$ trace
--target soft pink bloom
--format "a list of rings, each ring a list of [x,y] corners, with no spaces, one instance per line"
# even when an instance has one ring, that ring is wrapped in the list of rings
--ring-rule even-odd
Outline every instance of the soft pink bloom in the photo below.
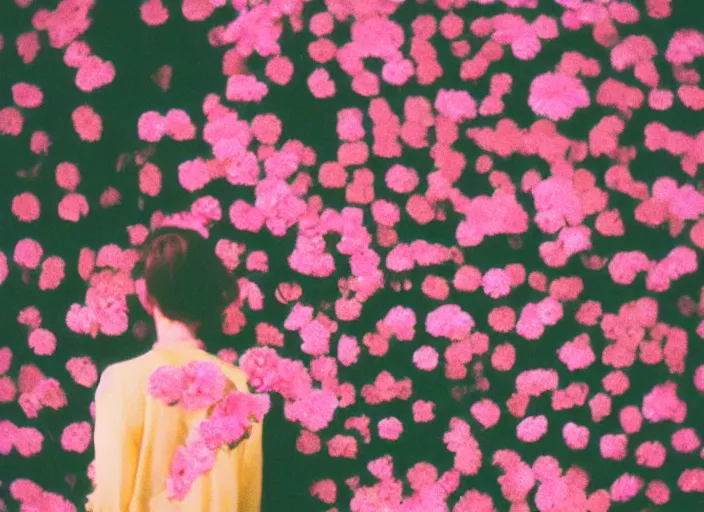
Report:
[[[392,85],[399,86],[405,85],[413,75],[415,71],[412,61],[405,59],[396,60],[386,61],[382,69],[382,79],[386,82]]]
[[[589,93],[581,81],[575,77],[550,72],[537,76],[531,83],[528,102],[533,111],[538,115],[544,116],[553,121],[564,120],[571,118],[577,108],[584,108],[590,105]]]
[[[412,410],[414,421],[419,423],[424,422],[428,422],[433,420],[435,416],[433,410],[435,403],[421,400],[417,400],[412,406]]]
[[[51,256],[42,262],[42,268],[38,283],[41,290],[53,290],[57,288],[63,280],[65,276],[65,263],[63,259],[58,256]]]
[[[390,418],[385,418],[379,421],[378,425],[378,429],[380,438],[394,441],[398,439],[403,431],[403,425],[398,419],[393,417],[388,417]]]
[[[18,83],[13,85],[11,89],[14,102],[19,106],[25,108],[35,108],[41,106],[43,99],[43,94],[41,90],[38,86],[26,83]]]
[[[78,88],[84,92],[89,92],[102,87],[112,82],[115,77],[115,68],[111,61],[103,61],[100,57],[94,56],[88,56],[81,61],[76,77],[75,82]]]
[[[356,338],[346,335],[342,335],[338,343],[338,358],[344,366],[349,366],[357,362],[357,359],[360,352],[359,345]]]
[[[16,40],[17,54],[21,57],[24,64],[29,64],[34,61],[40,48],[38,32],[34,31],[26,32],[19,35]]]
[[[433,347],[427,346],[423,346],[416,350],[413,355],[413,363],[418,368],[425,371],[431,371],[436,368],[439,360],[439,356],[437,352]]]
[[[492,427],[498,423],[500,416],[500,410],[499,406],[489,399],[484,399],[477,402],[470,407],[470,412],[475,419],[486,429]]]
[[[224,239],[222,239],[217,242],[215,251],[217,256],[219,257],[227,269],[231,271],[237,268],[240,262],[240,257],[245,251],[244,245]]]
[[[223,446],[232,447],[245,437],[249,423],[245,418],[241,418],[234,416],[223,416],[207,419],[199,425],[199,434],[208,448],[214,451],[218,450]]]
[[[72,114],[72,119],[75,131],[83,141],[90,142],[96,142],[100,140],[103,129],[102,117],[89,105],[83,105],[76,108]]]
[[[510,293],[511,285],[511,279],[507,272],[503,269],[494,268],[496,269],[491,269],[484,274],[482,278],[482,286],[486,294],[490,297],[496,299],[507,295]]]
[[[57,185],[61,188],[68,191],[73,192],[80,183],[81,179],[80,173],[77,166],[75,164],[68,162],[63,162],[58,164],[55,170]]]
[[[205,226],[202,218],[196,216],[190,212],[186,211],[187,212],[180,212],[161,218],[153,228],[160,227],[176,227],[182,229],[192,230],[197,232],[205,238],[208,238],[209,234],[208,228]]]
[[[255,102],[258,103],[268,94],[268,86],[264,83],[259,81],[252,75],[244,75],[242,74],[229,77],[226,89],[226,98],[230,101]]]
[[[309,75],[307,82],[308,87],[314,97],[320,99],[334,96],[336,89],[335,84],[326,70],[322,68],[318,68]]]
[[[319,498],[323,503],[332,504],[336,501],[337,489],[335,482],[329,478],[324,480],[316,481],[310,487],[310,491],[311,495]]]
[[[58,214],[61,219],[72,222],[78,222],[80,218],[86,216],[89,212],[89,205],[87,199],[83,194],[75,193],[69,193],[62,198],[58,206]]]
[[[41,130],[33,131],[30,141],[30,150],[34,153],[38,155],[48,155],[49,148],[52,144],[51,140],[46,132]]]
[[[684,492],[689,493],[693,492],[702,493],[704,492],[704,471],[700,468],[696,468],[692,469],[685,469],[680,475],[677,482],[678,487]]]
[[[27,223],[35,221],[39,218],[41,209],[40,208],[40,203],[36,195],[29,192],[23,192],[13,198],[11,205],[11,212],[22,222],[27,222]]]
[[[89,57],[91,53],[91,49],[89,45],[82,41],[73,41],[66,49],[64,53],[64,62],[68,66],[76,68],[80,67],[87,57]]]
[[[305,365],[300,361],[285,358],[281,358],[276,368],[277,380],[272,389],[288,400],[296,400],[308,394],[312,389],[312,379]]]
[[[357,439],[352,436],[337,434],[330,439],[327,443],[328,451],[331,457],[340,457],[354,459],[357,457],[358,447]]]
[[[651,422],[659,422],[669,420],[679,424],[685,419],[687,411],[687,407],[686,403],[677,397],[677,384],[671,381],[668,381],[661,385],[656,385],[643,399],[643,403],[642,408],[644,417]]]
[[[474,325],[474,321],[470,315],[462,310],[459,305],[445,304],[430,312],[426,317],[425,325],[427,333],[437,338],[442,336],[454,339],[459,339],[468,334]]]
[[[189,116],[185,111],[178,109],[173,109],[168,111],[164,119],[165,121],[165,133],[175,140],[180,141],[195,139],[196,129]]]
[[[320,322],[314,319],[301,329],[300,334],[302,340],[301,351],[310,355],[320,355],[327,354],[329,351],[330,331]]]
[[[29,345],[37,355],[52,355],[55,350],[57,341],[55,336],[52,332],[42,328],[40,328],[31,332],[28,339]]]
[[[547,432],[548,426],[548,420],[543,414],[538,416],[530,417],[526,418],[519,423],[516,429],[517,437],[524,442],[536,442]]]
[[[31,457],[41,452],[44,439],[44,436],[36,429],[32,427],[23,427],[17,429],[15,432],[14,445],[20,455],[24,457]]]
[[[183,395],[185,380],[184,372],[182,368],[176,368],[169,366],[162,366],[153,372],[149,378],[148,392],[153,397],[162,400],[168,405],[172,405],[178,402]]]
[[[140,192],[151,197],[157,196],[161,190],[162,182],[162,174],[159,168],[155,165],[151,163],[147,163],[139,170],[139,188]]]
[[[640,491],[644,484],[643,480],[639,477],[626,473],[615,480],[611,486],[610,491],[612,500],[616,502],[625,502],[630,500],[636,496]]]
[[[183,407],[188,410],[205,409],[222,399],[226,387],[227,381],[226,377],[221,371],[219,366],[215,363],[204,361],[194,361],[187,364],[183,369],[183,381],[184,387],[181,402]]]
[[[82,386],[89,388],[93,386],[97,382],[98,376],[97,368],[90,358],[91,357],[72,357],[66,364],[66,368],[75,382]]]
[[[501,306],[496,308],[495,308],[489,313],[488,320],[489,324],[495,331],[504,333],[512,330],[516,321],[516,313],[510,306]]]
[[[298,451],[304,454],[309,455],[319,452],[321,447],[320,437],[313,433],[306,430],[302,430],[300,435],[296,442],[296,447]]]
[[[208,471],[213,465],[215,461],[215,453],[206,446],[203,440],[199,438],[191,439],[186,445],[179,448],[173,457],[170,466],[170,473],[166,483],[167,492],[167,496],[170,500],[174,500],[182,501],[188,494],[192,485],[198,477]]]
[[[13,107],[6,107],[0,110],[0,134],[7,135],[18,136],[22,131],[24,124],[24,117],[20,111]]]
[[[156,26],[165,23],[168,19],[169,13],[160,0],[150,0],[140,5],[140,16],[143,22],[150,26]]]
[[[477,113],[475,100],[471,97],[467,91],[462,91],[439,89],[434,106],[439,112],[453,121],[458,123],[466,120],[473,119]]]
[[[389,168],[385,176],[385,182],[388,188],[397,193],[402,194],[406,194],[411,192],[419,185],[419,179],[417,173],[414,169],[408,168],[398,164],[395,164]]]
[[[11,365],[13,355],[12,350],[8,347],[2,347],[0,350],[0,375],[5,374],[9,369]]]
[[[63,430],[61,437],[61,444],[64,450],[79,453],[85,452],[92,440],[92,432],[91,423],[85,422],[76,422],[69,425]]]
[[[268,60],[265,70],[265,74],[270,80],[278,85],[285,85],[289,83],[294,71],[294,66],[290,59],[284,56],[276,56]]]
[[[250,385],[258,392],[266,392],[271,390],[277,379],[276,371],[279,361],[279,357],[276,351],[269,347],[256,347],[246,351],[239,359],[239,366],[248,376]]]
[[[211,181],[211,177],[210,170],[206,162],[200,158],[190,161],[186,161],[180,164],[178,168],[178,179],[181,186],[189,192],[194,192],[201,189]]]
[[[140,139],[149,142],[159,142],[166,132],[166,118],[157,112],[149,111],[141,115],[138,121],[138,134]]]
[[[316,432],[326,427],[333,419],[334,413],[338,406],[338,400],[332,392],[321,390],[313,390],[312,392],[292,403],[286,403],[284,411],[286,419],[299,422],[304,427],[313,432]]]

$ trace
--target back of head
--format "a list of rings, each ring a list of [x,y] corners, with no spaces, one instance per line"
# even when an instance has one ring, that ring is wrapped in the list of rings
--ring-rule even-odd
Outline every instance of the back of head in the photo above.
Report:
[[[173,227],[162,227],[153,231],[144,243],[142,250],[142,265],[148,297],[151,302],[156,305],[167,318],[189,324],[204,324],[220,320],[225,309],[238,295],[238,289],[235,281],[216,254],[210,242],[195,231]]]

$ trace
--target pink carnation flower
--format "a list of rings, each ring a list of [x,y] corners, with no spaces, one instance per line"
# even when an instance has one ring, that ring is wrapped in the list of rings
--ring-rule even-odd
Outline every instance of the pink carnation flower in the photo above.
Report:
[[[199,433],[205,443],[206,447],[214,451],[218,450],[224,446],[232,448],[244,437],[247,431],[247,421],[235,416],[223,416],[221,417],[213,417],[202,422],[199,426]]]
[[[140,5],[140,17],[144,23],[150,26],[154,26],[161,25],[168,20],[169,13],[160,0],[150,0]]]
[[[39,199],[33,194],[29,192],[23,192],[13,198],[11,205],[11,212],[22,222],[27,222],[27,223],[35,221],[39,218],[41,209]]]
[[[103,129],[102,117],[89,105],[84,105],[76,108],[72,114],[72,119],[75,131],[83,141],[90,142],[95,142],[100,140]]]
[[[19,106],[25,108],[37,108],[42,104],[43,98],[43,94],[41,90],[38,86],[26,83],[19,83],[14,85],[11,89],[14,102]]]
[[[437,352],[433,347],[427,346],[422,346],[413,353],[413,362],[415,366],[421,370],[427,371],[431,371],[436,368],[439,360],[439,356]]]
[[[61,444],[64,450],[79,453],[84,453],[89,446],[92,440],[92,432],[91,423],[85,422],[76,422],[69,425],[63,430],[61,437]]]
[[[333,419],[334,413],[338,406],[338,401],[333,392],[322,390],[314,390],[306,396],[292,403],[286,403],[284,411],[286,419],[290,421],[298,421],[304,427],[312,432],[316,432],[328,426]]]
[[[76,76],[75,82],[78,88],[84,92],[89,92],[102,87],[112,82],[115,76],[115,70],[114,66],[111,62],[107,62],[96,56],[89,56],[81,61],[79,69]]]
[[[577,108],[584,108],[590,106],[590,98],[587,90],[579,78],[550,72],[537,76],[531,83],[528,102],[532,110],[538,115],[544,116],[553,121],[564,120],[571,118]]]
[[[277,377],[278,377],[273,389],[283,397],[288,400],[295,400],[304,396],[312,390],[312,378],[306,367],[301,361],[283,358],[281,358],[276,369]]]
[[[460,339],[468,334],[474,325],[474,321],[470,315],[462,310],[459,305],[451,304],[445,304],[432,311],[427,315],[425,323],[426,330],[431,336],[438,337],[444,336],[453,339]]]
[[[157,112],[151,111],[142,114],[138,121],[138,134],[140,139],[149,142],[156,142],[160,141],[166,131],[166,118]]]
[[[167,112],[165,119],[165,133],[175,140],[180,141],[195,139],[196,129],[187,113],[185,111],[178,109],[172,109]]]
[[[188,364],[183,368],[184,388],[183,394],[181,400],[183,407],[188,410],[205,409],[222,399],[227,384],[227,380],[217,364],[212,362],[195,361]]]
[[[5,135],[19,136],[22,131],[24,124],[24,117],[20,111],[13,107],[7,107],[0,110],[0,134]]]
[[[161,366],[149,376],[148,393],[153,397],[162,400],[168,405],[175,405],[182,397],[185,380],[183,369],[169,366]]]
[[[98,378],[97,369],[95,365],[89,357],[73,357],[67,362],[66,367],[74,381],[78,384],[85,387],[90,388],[96,383]]]
[[[251,75],[234,75],[228,79],[226,91],[226,97],[229,101],[252,102],[259,103],[268,93],[268,87],[265,83],[259,82],[255,76]]]
[[[380,438],[388,440],[397,440],[400,436],[403,431],[403,425],[398,419],[393,417],[388,417],[390,418],[385,418],[379,421],[378,426],[378,430]]]
[[[31,269],[36,269],[39,265],[41,259],[43,255],[43,250],[40,244],[34,240],[26,238],[19,241],[15,247],[14,256],[14,261],[19,265]]]
[[[203,188],[211,181],[211,175],[210,170],[206,162],[200,158],[190,161],[186,161],[180,164],[178,168],[178,179],[181,186],[189,192],[194,192]]]
[[[439,112],[453,121],[458,123],[467,120],[472,119],[477,116],[476,101],[471,97],[467,91],[460,91],[440,89],[437,95],[434,106]]]
[[[265,392],[271,390],[277,379],[275,370],[279,362],[279,358],[278,354],[274,349],[267,347],[257,347],[250,349],[241,356],[239,360],[239,366],[248,376],[250,385],[258,392]]]
[[[490,297],[495,299],[509,295],[511,288],[511,280],[509,274],[504,269],[494,268],[486,272],[482,278],[482,286],[486,294]]]
[[[188,440],[186,445],[179,448],[172,459],[170,466],[170,473],[166,483],[168,499],[181,501],[185,499],[189,492],[192,485],[198,477],[211,469],[215,461],[215,453],[207,447],[202,439],[194,436]]]

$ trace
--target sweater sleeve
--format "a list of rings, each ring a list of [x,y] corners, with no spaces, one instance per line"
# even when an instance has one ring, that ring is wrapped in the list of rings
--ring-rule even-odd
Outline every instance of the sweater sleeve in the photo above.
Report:
[[[95,490],[89,497],[87,509],[93,512],[121,512],[127,510],[131,501],[138,458],[139,446],[135,433],[129,427],[129,414],[119,371],[115,366],[110,366],[102,373],[95,397],[96,406],[94,440],[95,456]]]

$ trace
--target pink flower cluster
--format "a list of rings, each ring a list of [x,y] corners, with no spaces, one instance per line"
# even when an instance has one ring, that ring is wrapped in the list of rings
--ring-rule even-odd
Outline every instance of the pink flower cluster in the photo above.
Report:
[[[439,511],[449,511],[446,502],[449,496],[458,489],[460,482],[460,475],[456,470],[452,469],[439,476],[438,471],[435,466],[425,462],[419,462],[409,469],[405,475],[413,492],[410,496],[404,498],[403,494],[404,482],[394,477],[394,464],[391,456],[387,455],[371,461],[367,464],[367,468],[372,475],[379,480],[376,484],[369,486],[360,486],[358,477],[347,481],[348,486],[353,490],[354,496],[350,504],[350,510],[357,512],[372,512],[380,507],[401,512],[420,512],[428,510]],[[470,503],[470,499],[461,499],[459,504],[455,507],[454,511],[477,510],[489,512],[492,508],[458,508],[465,505],[481,505],[477,502]],[[327,492],[333,495],[335,488],[326,487]],[[320,482],[316,490],[320,493],[323,482]],[[470,498],[470,492],[463,495]]]
[[[2,420],[0,423],[0,455],[7,456],[11,453],[12,449],[16,449],[20,456],[27,458],[35,455],[41,452],[44,440],[44,437],[39,430],[33,427],[19,427],[7,420]]]
[[[212,414],[199,423],[196,429],[190,433],[185,445],[179,448],[171,462],[169,478],[167,480],[167,493],[169,499],[183,500],[187,495],[193,483],[198,477],[211,469],[215,461],[216,452],[222,448],[234,449],[249,433],[253,422],[261,423],[270,407],[270,397],[265,394],[253,394],[236,391],[226,393],[230,383],[217,362],[193,361],[182,367],[161,366],[149,376],[148,391],[150,396],[172,406],[179,404],[186,410],[203,410],[212,409]]]
[[[18,478],[11,483],[9,488],[12,498],[20,502],[22,511],[39,510],[50,510],[58,512],[76,512],[77,508],[68,500],[57,494],[43,490],[39,485],[32,481],[24,478]]]
[[[645,150],[676,158],[687,178],[695,178],[704,159],[704,135],[651,121],[642,130],[645,148],[625,142],[641,117],[704,108],[698,60],[704,55],[704,36],[699,29],[676,29],[663,49],[649,35],[620,33],[646,15],[658,20],[672,16],[673,0],[645,0],[644,7],[618,0],[556,0],[564,12],[557,18],[538,13],[530,22],[515,9],[538,9],[538,0],[434,0],[440,15],[418,14],[406,27],[391,19],[402,0],[330,0],[304,25],[304,0],[182,0],[180,15],[199,23],[225,11],[238,15],[206,31],[209,45],[222,51],[222,101],[267,105],[270,88],[305,80],[308,95],[326,103],[349,87],[362,103],[332,110],[338,142],[321,163],[315,149],[288,137],[289,127],[273,112],[263,111],[250,118],[247,109],[223,105],[217,93],[204,97],[202,135],[186,110],[142,110],[136,133],[149,146],[118,159],[118,173],[132,160],[138,167],[139,209],[158,196],[170,178],[151,158],[164,135],[178,142],[203,138],[213,153],[180,162],[177,181],[189,195],[190,210],[168,217],[157,211],[148,222],[127,227],[130,244],[137,248],[158,225],[192,229],[207,238],[212,224],[222,222],[225,196],[201,195],[225,182],[235,188],[225,219],[237,230],[258,234],[263,227],[281,239],[295,231],[286,264],[305,278],[336,279],[338,295],[312,306],[304,302],[311,290],[306,281],[277,283],[274,296],[289,311],[284,320],[255,323],[256,346],[238,359],[256,393],[280,393],[286,418],[302,426],[296,448],[308,455],[325,451],[332,458],[360,459],[374,436],[381,446],[413,435],[410,423],[385,410],[374,419],[362,414],[344,419],[345,433],[323,434],[338,410],[354,405],[379,406],[412,397],[413,380],[383,371],[360,385],[342,381],[342,375],[418,340],[406,356],[413,372],[447,378],[448,392],[488,432],[503,418],[521,443],[541,443],[557,428],[570,451],[593,449],[606,461],[632,460],[642,468],[665,468],[669,444],[680,454],[702,455],[700,437],[685,423],[690,404],[684,400],[685,386],[704,392],[704,366],[689,368],[685,357],[695,353],[688,331],[659,320],[659,301],[647,296],[621,305],[616,312],[596,300],[584,300],[594,285],[585,275],[606,275],[620,288],[644,285],[649,294],[663,294],[698,271],[697,247],[704,248],[704,197],[696,185],[661,176],[652,183],[630,168]],[[161,366],[149,378],[150,397],[189,410],[213,409],[172,459],[168,496],[183,500],[195,479],[213,466],[217,449],[235,447],[270,408],[269,396],[233,391],[217,364],[199,362],[180,367]],[[442,476],[431,463],[419,462],[406,474],[413,495],[394,474],[391,455],[372,461],[367,467],[378,483],[361,487],[359,475],[344,482],[356,495],[342,510],[449,511],[448,496],[462,488],[452,512],[494,511],[503,504],[459,480],[481,471],[480,432],[455,416],[442,439],[454,462]],[[557,459],[545,454],[529,463],[514,451],[498,449],[491,460],[502,471],[498,484],[512,511],[605,510],[644,495],[656,506],[670,502],[670,483],[623,472],[607,488],[588,491],[589,475],[575,464],[564,471]],[[65,322],[75,334],[119,336],[129,329],[127,296],[136,292],[148,313],[144,284],[129,277],[138,251],[109,244],[96,253],[85,246],[78,256],[78,275],[89,284],[84,305],[72,304]],[[87,94],[112,84],[117,71],[83,40],[95,0],[61,0],[53,10],[32,7],[31,26],[14,41],[19,59],[33,64],[43,43],[61,51],[65,66],[76,69],[75,85]],[[525,127],[509,117],[512,93],[525,82],[496,68],[512,56],[521,61],[533,60],[559,32],[585,28],[608,53],[607,63],[557,44],[556,66],[528,77],[527,105],[538,118]],[[58,380],[45,377],[34,365],[22,364],[16,384],[9,374],[13,351],[0,349],[0,403],[17,402],[28,419],[36,419],[43,408],[62,409],[68,400]],[[47,132],[34,128],[37,109],[50,104],[49,88],[18,80],[11,85],[11,104],[0,109],[0,135],[19,137],[40,160],[55,148]],[[39,290],[54,290],[63,285],[71,260],[48,254],[37,240],[22,237],[11,255],[0,252],[0,284],[10,277],[9,255],[27,285],[36,275]],[[59,219],[78,224],[97,200],[105,210],[122,201],[121,191],[110,187],[92,197],[82,186],[78,164],[62,161],[55,167]],[[472,254],[489,237],[506,238],[510,251],[527,245],[530,219],[539,230],[538,255],[547,271],[497,261],[480,267]],[[632,228],[628,209],[608,203],[615,194],[634,200],[636,226],[680,240],[661,255],[634,248],[604,252],[601,237],[622,237]],[[418,289],[432,306],[425,311],[391,303],[373,320],[376,328],[353,337],[343,323],[365,318],[364,305],[386,285],[401,298]],[[224,334],[237,334],[249,322],[248,311],[262,311],[270,291],[253,277],[241,278],[241,297],[227,308]],[[569,373],[530,363],[530,344],[510,337],[536,340],[573,313],[579,330],[560,338],[553,351]],[[222,238],[215,251],[230,271],[268,272],[275,255]],[[16,316],[36,357],[53,356],[60,341],[32,305]],[[35,456],[45,439],[39,431],[0,420],[0,455]],[[94,102],[81,100],[68,108],[78,141],[104,144],[103,119]],[[33,229],[53,213],[42,193],[26,191],[12,197],[12,221]],[[72,510],[68,504],[30,481],[18,478],[9,489],[25,510]],[[637,405],[620,405],[632,382],[627,370],[638,361],[650,368],[662,363],[672,377],[650,386]],[[554,412],[582,408],[595,424],[617,421],[620,432],[600,432],[574,422],[560,423],[534,406],[545,398]],[[306,51],[314,67],[282,55],[281,37],[287,29],[313,34]],[[83,454],[90,442],[90,424],[80,421],[64,427],[60,441],[65,450]],[[90,388],[97,380],[97,368],[89,357],[72,357],[64,367],[76,384]],[[165,24],[174,12],[163,0],[149,0],[138,7],[142,22],[151,27]],[[414,423],[445,421],[440,402],[416,399],[410,404]],[[458,217],[444,244],[405,239],[409,222],[432,234]],[[515,388],[503,403],[489,396],[490,378],[515,370]],[[681,471],[676,484],[683,493],[704,493],[704,471],[696,468]],[[332,507],[338,498],[340,482],[324,479],[311,486],[311,493]],[[671,441],[633,439],[655,423],[675,423]],[[704,315],[704,293],[698,305],[691,296],[671,297],[686,318]],[[476,330],[483,322],[461,297],[490,300],[487,319],[491,335]],[[289,343],[287,330],[311,363],[280,357],[276,349]],[[431,166],[408,167],[401,163],[408,148],[430,155]],[[167,92],[176,64],[146,71]],[[512,157],[542,161],[520,175],[502,166]],[[466,17],[461,11],[469,6],[507,8],[509,13]],[[577,377],[599,365],[608,368],[596,389]],[[392,101],[388,94],[406,85],[435,88]],[[475,173],[492,191],[467,194],[467,174]],[[439,41],[459,60],[456,71],[440,62]],[[581,111],[592,106],[606,113],[581,127]],[[347,202],[346,208],[331,208],[319,187]],[[584,129],[582,141],[566,136],[562,124]],[[39,164],[16,175],[30,184],[40,170]],[[525,291],[538,297],[522,304],[505,304]],[[453,73],[468,84],[444,86],[439,81]],[[350,275],[342,275],[333,251],[348,261]],[[556,277],[559,271],[577,265],[585,274]],[[265,60],[261,74],[249,68],[255,54]],[[604,173],[589,170],[595,161],[608,161]],[[693,318],[697,336],[704,337],[704,320]],[[368,59],[381,60],[380,74],[368,69]],[[233,363],[238,355],[227,348],[220,356]],[[16,9],[28,9],[32,0],[14,0]],[[675,82],[664,80],[661,55]],[[470,162],[464,142],[480,151]],[[144,337],[145,326],[138,322],[133,334]],[[378,172],[383,158],[396,162]],[[476,96],[486,81],[489,95]],[[339,42],[340,28],[351,40]]]
[[[159,142],[165,134],[166,135],[177,141],[191,140],[195,138],[196,132],[196,128],[189,116],[185,111],[178,109],[170,109],[164,117],[157,112],[153,111],[146,112],[141,115],[138,122],[138,134],[141,140],[152,142]]]
[[[67,405],[67,397],[60,384],[56,379],[44,377],[36,367],[26,366],[20,372],[20,394],[17,401],[25,414],[28,418],[36,418],[43,407],[48,407],[57,410]]]
[[[190,212],[180,212],[166,216],[157,216],[152,218],[152,229],[156,229],[160,227],[174,227],[182,229],[195,231],[205,238],[209,238],[209,231],[207,227],[208,220],[201,215],[196,215]]]
[[[96,273],[92,273],[93,262],[84,258],[81,268],[85,269],[84,278],[90,280],[90,286],[86,293],[86,305],[73,304],[67,313],[66,318],[67,326],[74,332],[82,334],[89,334],[94,337],[99,333],[109,336],[119,336],[128,330],[128,321],[127,296],[135,293],[134,283],[129,273],[139,255],[135,252],[123,253],[118,250],[116,255],[120,261],[113,264],[119,267],[115,270],[104,270]]]
[[[151,396],[161,400],[170,406],[180,404],[187,410],[205,409],[222,400],[226,388],[227,380],[217,364],[209,362],[194,361],[183,367],[162,366],[153,372],[149,377],[148,391]]]

